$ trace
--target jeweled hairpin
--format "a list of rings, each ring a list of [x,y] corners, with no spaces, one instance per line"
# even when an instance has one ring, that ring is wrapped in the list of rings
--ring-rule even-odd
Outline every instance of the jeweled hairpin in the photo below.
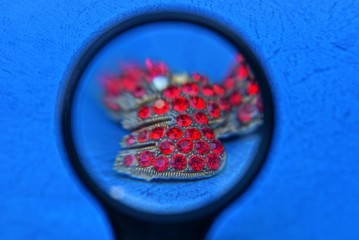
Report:
[[[123,128],[132,131],[122,139],[121,144],[122,148],[115,160],[114,169],[119,172],[133,177],[147,180],[158,179],[198,179],[210,177],[219,173],[225,165],[226,159],[225,148],[219,139],[234,135],[248,134],[262,124],[262,105],[259,93],[259,88],[249,67],[242,56],[238,55],[234,66],[222,84],[211,84],[205,76],[197,73],[190,75],[183,73],[179,74],[171,72],[165,63],[146,60],[145,67],[133,66],[124,67],[120,75],[107,79],[104,83],[105,94],[104,101],[113,119],[119,122]]]

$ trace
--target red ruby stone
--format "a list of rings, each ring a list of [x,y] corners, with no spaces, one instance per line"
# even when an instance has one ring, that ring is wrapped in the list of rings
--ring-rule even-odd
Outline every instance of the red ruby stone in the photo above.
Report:
[[[169,87],[165,89],[163,93],[164,93],[164,96],[168,98],[173,98],[178,96],[179,95],[181,91],[179,87],[173,86],[169,86]]]
[[[215,95],[215,92],[212,86],[208,85],[202,87],[202,93],[206,96],[210,96],[208,97],[213,96]]]
[[[218,140],[214,140],[210,143],[211,147],[211,148],[213,152],[214,153],[218,154],[218,155],[223,153],[224,151],[224,147],[222,143]]]
[[[192,76],[192,77],[194,80],[194,81],[198,82],[207,83],[208,79],[204,76],[197,73],[194,73]]]
[[[208,106],[208,109],[209,115],[213,117],[213,118],[217,118],[220,117],[221,113],[220,106],[219,108],[218,104],[211,102],[210,102]]]
[[[149,137],[148,135],[149,135],[147,130],[143,130],[145,131],[140,132],[137,137],[138,142],[145,142],[147,141]]]
[[[163,156],[158,156],[153,162],[153,166],[157,172],[162,172],[166,171],[169,165],[169,161],[168,161],[167,157]]]
[[[232,104],[232,105],[237,106],[241,103],[242,97],[237,91],[231,94],[233,95],[230,96],[230,100]]]
[[[201,138],[201,133],[198,129],[194,128],[190,128],[186,130],[186,136],[192,139],[193,140],[197,140]]]
[[[131,135],[129,135],[125,140],[126,145],[130,146],[134,144],[136,140],[135,141],[135,137]]]
[[[258,94],[259,90],[257,83],[253,81],[249,82],[249,83],[247,87],[247,92],[249,95],[253,95]]]
[[[190,102],[191,106],[196,109],[203,110],[205,108],[206,104],[206,102],[200,97],[191,97]]]
[[[139,108],[138,113],[138,117],[142,119],[146,119],[146,118],[150,117],[151,113],[150,108],[147,106],[143,106]]]
[[[210,154],[208,155],[207,155],[206,159],[206,163],[209,169],[213,171],[218,170],[220,166],[220,159],[218,155],[214,154]]]
[[[177,139],[181,137],[182,135],[183,134],[181,129],[177,127],[170,127],[172,128],[168,129],[167,133],[167,137],[171,139]]]
[[[133,92],[132,91],[133,96],[137,98],[141,98],[144,94],[145,93],[145,89],[143,87],[137,86]]]
[[[176,145],[178,150],[179,151],[183,153],[189,153],[193,148],[193,144],[191,140],[187,138],[183,138],[179,140]]]
[[[203,135],[208,139],[210,140],[214,139],[215,135],[212,129],[208,128],[203,128],[202,131]]]
[[[123,164],[127,167],[128,167],[132,165],[134,161],[134,157],[131,155],[127,155],[124,157]]]
[[[153,152],[147,151],[148,150],[144,151],[138,155],[138,161],[139,165],[143,167],[147,167],[151,165],[154,158],[154,156]]]
[[[200,140],[195,142],[195,148],[198,153],[202,155],[208,154],[210,152],[210,148],[206,141],[202,140]]]
[[[151,77],[153,77],[159,75],[164,75],[168,72],[168,68],[166,64],[162,62],[155,63],[149,59],[146,59],[145,62],[146,67],[148,70]]]
[[[175,99],[173,100],[172,105],[174,110],[180,112],[185,111],[188,107],[188,102],[186,98],[180,96],[180,97],[173,98]]]
[[[153,110],[155,114],[157,114],[161,115],[166,113],[169,109],[169,105],[167,101],[165,100],[159,99],[155,101],[153,105]]]
[[[181,127],[186,127],[192,124],[192,121],[191,117],[185,114],[181,115],[180,115],[176,117],[177,124]]]
[[[229,111],[231,109],[231,105],[229,100],[225,98],[223,98],[219,100],[219,105],[221,109],[221,110],[225,111]]]
[[[163,137],[165,133],[165,131],[164,127],[156,127],[151,131],[150,136],[150,138],[153,139],[157,140]]]
[[[198,112],[194,114],[194,118],[196,122],[198,122],[200,124],[208,124],[208,119],[206,115],[202,112]]]
[[[245,65],[241,65],[239,68],[237,75],[237,76],[239,79],[240,80],[246,79],[248,76],[248,71]]]
[[[233,89],[235,85],[235,79],[233,78],[228,78],[224,80],[224,87],[227,89]]]
[[[169,141],[164,141],[160,144],[159,148],[162,153],[166,155],[170,154],[174,151],[175,147],[174,143]]]
[[[192,156],[189,160],[189,167],[196,172],[197,172],[203,169],[204,165],[204,163],[205,163],[203,158],[199,156]]]
[[[186,165],[186,160],[185,156],[184,156],[181,154],[178,154],[174,155],[171,159],[171,166],[176,170],[181,170],[185,169]]]
[[[255,106],[248,103],[241,105],[238,110],[238,114],[237,116],[239,121],[244,124],[250,122],[255,116],[257,112]]]
[[[120,81],[116,79],[109,79],[104,81],[104,86],[107,94],[110,95],[115,96],[119,94],[121,90],[122,85]]]
[[[213,84],[213,89],[215,93],[219,96],[223,96],[225,92],[224,88],[216,84],[214,86]]]
[[[192,95],[197,95],[199,93],[199,89],[197,85],[193,83],[187,83],[182,86],[182,88],[183,92],[189,95],[194,96]]]

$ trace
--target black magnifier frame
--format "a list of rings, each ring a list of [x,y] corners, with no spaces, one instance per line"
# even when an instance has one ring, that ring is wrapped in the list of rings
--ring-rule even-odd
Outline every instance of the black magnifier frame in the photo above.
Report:
[[[61,121],[60,121],[63,144],[72,168],[85,186],[99,201],[110,218],[117,239],[136,239],[140,238],[149,239],[199,239],[204,237],[208,228],[216,216],[247,189],[259,172],[269,151],[274,129],[274,110],[272,96],[266,75],[259,62],[247,45],[237,34],[221,24],[205,16],[184,12],[178,12],[168,11],[164,12],[146,13],[134,16],[111,27],[103,33],[88,46],[72,69],[62,92],[60,111]],[[161,22],[186,23],[200,26],[217,34],[234,46],[244,57],[249,64],[257,80],[264,108],[263,131],[259,146],[252,163],[238,183],[229,191],[216,201],[209,204],[188,212],[172,214],[159,214],[144,212],[126,205],[112,198],[102,189],[98,186],[83,165],[75,146],[72,128],[73,105],[79,82],[87,67],[101,49],[113,39],[130,30],[144,25]]]

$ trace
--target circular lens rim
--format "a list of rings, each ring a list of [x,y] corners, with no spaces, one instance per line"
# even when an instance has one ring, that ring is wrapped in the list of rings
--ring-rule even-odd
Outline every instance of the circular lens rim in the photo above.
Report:
[[[92,192],[105,207],[132,218],[150,222],[179,222],[195,220],[211,215],[217,214],[245,192],[258,174],[264,163],[269,152],[274,130],[274,110],[272,94],[270,88],[268,79],[259,61],[244,41],[235,33],[222,24],[205,16],[188,12],[172,11],[164,11],[153,13],[143,13],[118,23],[111,27],[91,43],[86,49],[71,71],[66,83],[62,96],[60,110],[60,128],[62,135],[63,145],[67,153],[69,162],[77,175],[90,192]],[[234,46],[244,57],[249,64],[256,77],[260,90],[261,97],[264,104],[264,119],[263,134],[259,148],[251,164],[243,176],[232,189],[215,201],[188,212],[168,214],[159,214],[142,211],[122,203],[112,198],[103,190],[99,187],[83,165],[75,146],[74,140],[72,136],[72,119],[74,98],[81,78],[84,72],[99,51],[112,40],[116,37],[134,28],[149,24],[161,22],[172,22],[193,24],[209,30],[217,34]]]

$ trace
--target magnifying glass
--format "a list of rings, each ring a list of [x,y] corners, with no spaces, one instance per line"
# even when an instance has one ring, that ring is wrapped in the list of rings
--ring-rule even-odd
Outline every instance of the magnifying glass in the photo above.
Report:
[[[180,12],[164,12],[136,16],[110,28],[89,45],[75,65],[64,88],[61,107],[61,130],[65,149],[72,167],[81,180],[100,202],[111,220],[117,239],[200,239],[204,237],[213,220],[222,210],[243,193],[257,175],[268,153],[273,132],[274,120],[272,97],[266,76],[257,59],[240,37],[226,27],[206,17]]]

